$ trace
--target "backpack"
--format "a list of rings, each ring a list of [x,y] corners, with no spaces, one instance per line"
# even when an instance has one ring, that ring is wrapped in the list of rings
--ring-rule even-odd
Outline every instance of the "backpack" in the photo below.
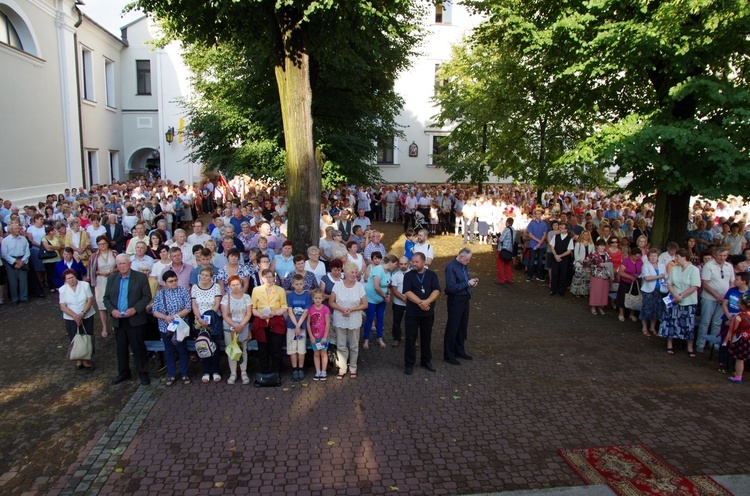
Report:
[[[198,336],[195,340],[195,349],[198,357],[202,359],[207,358],[211,358],[214,354],[217,348],[216,344],[211,340],[209,333],[205,331],[201,331]]]

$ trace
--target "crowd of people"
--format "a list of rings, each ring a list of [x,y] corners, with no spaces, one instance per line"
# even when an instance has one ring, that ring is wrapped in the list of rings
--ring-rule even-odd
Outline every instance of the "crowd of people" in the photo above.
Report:
[[[436,301],[445,291],[448,311],[442,359],[453,366],[471,358],[465,348],[471,293],[479,282],[467,273],[472,251],[465,246],[445,269],[445,289],[430,267],[435,254],[427,236],[462,236],[464,244],[494,244],[497,249],[497,284],[514,284],[513,267],[524,266],[527,281],[545,281],[551,295],[587,297],[593,315],[602,315],[611,304],[621,321],[641,321],[643,334],[666,337],[668,353],[675,353],[673,340],[686,340],[690,357],[702,352],[708,342],[720,345],[721,370],[735,369],[729,380],[741,383],[742,367],[748,353],[747,292],[750,232],[746,229],[749,212],[741,199],[694,203],[691,213],[688,239],[651,247],[652,205],[598,190],[537,194],[527,187],[489,185],[480,189],[453,185],[418,185],[342,186],[324,191],[321,201],[320,240],[316,246],[296,247],[287,238],[287,197],[281,184],[238,176],[228,182],[207,180],[199,184],[136,180],[49,195],[44,203],[23,206],[1,201],[3,284],[14,304],[27,301],[30,294],[57,293],[69,338],[82,331],[93,337],[95,315],[99,317],[102,337],[113,331],[117,342],[118,372],[114,384],[130,379],[129,347],[142,383],[149,384],[145,341],[161,339],[165,352],[167,384],[190,383],[188,342],[193,338],[206,383],[222,381],[219,350],[222,342],[228,352],[229,384],[253,382],[248,374],[248,342],[257,341],[260,372],[281,374],[286,353],[290,359],[293,380],[304,379],[304,356],[312,349],[315,366],[314,380],[326,380],[331,357],[337,379],[356,378],[359,351],[369,349],[371,339],[384,348],[384,315],[390,303],[393,315],[392,346],[404,345],[404,373],[413,375],[419,338],[420,366],[432,372],[431,339]],[[402,223],[407,244],[389,255],[374,222]],[[77,369],[94,370],[91,359],[75,361]]]

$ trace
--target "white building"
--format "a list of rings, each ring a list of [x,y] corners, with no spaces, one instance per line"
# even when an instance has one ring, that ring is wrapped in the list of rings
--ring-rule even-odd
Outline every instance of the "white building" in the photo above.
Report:
[[[438,152],[440,139],[451,132],[450,127],[438,128],[433,118],[440,111],[432,100],[435,94],[435,88],[440,82],[435,78],[439,67],[450,59],[452,46],[461,42],[465,36],[482,21],[482,17],[470,14],[460,2],[455,1],[431,6],[423,20],[427,33],[419,55],[413,59],[410,68],[398,77],[395,90],[404,98],[404,109],[396,120],[397,124],[402,127],[404,136],[394,138],[392,147],[389,143],[379,147],[377,161],[382,176],[386,182],[409,183],[416,181],[430,183],[438,183],[447,181],[448,174],[433,165],[433,155]],[[491,176],[490,182],[499,182],[498,178]]]
[[[149,18],[143,16],[123,28],[120,39],[80,12],[75,0],[0,0],[0,64],[3,76],[0,80],[0,114],[5,117],[0,125],[0,197],[22,204],[42,199],[49,193],[59,193],[68,188],[127,179],[146,172],[149,164],[160,171],[162,177],[178,182],[182,179],[192,183],[200,178],[201,166],[185,160],[189,151],[183,130],[188,128],[177,100],[189,93],[187,72],[180,56],[177,42],[159,50],[147,44],[154,39],[154,27]],[[166,130],[174,128],[174,142],[167,144]]]

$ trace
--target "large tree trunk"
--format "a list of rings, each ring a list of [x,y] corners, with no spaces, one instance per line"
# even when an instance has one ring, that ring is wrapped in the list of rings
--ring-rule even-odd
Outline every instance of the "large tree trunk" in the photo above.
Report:
[[[690,205],[691,192],[684,192],[676,194],[669,194],[658,190],[656,197],[653,228],[651,238],[651,246],[664,250],[668,241],[676,241],[682,248],[685,244]]]
[[[298,253],[304,252],[306,248],[313,245],[317,246],[319,240],[320,214],[321,168],[316,161],[313,134],[313,122],[311,109],[312,97],[309,70],[309,59],[306,36],[302,28],[298,25],[282,35],[286,55],[281,64],[276,66],[275,73],[280,99],[286,151],[286,182],[289,199],[288,212],[288,239],[294,243],[294,251]]]

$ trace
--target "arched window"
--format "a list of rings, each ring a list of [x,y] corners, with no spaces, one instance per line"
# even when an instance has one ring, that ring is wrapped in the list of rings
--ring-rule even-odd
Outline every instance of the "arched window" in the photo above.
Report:
[[[20,50],[24,50],[23,45],[17,31],[8,17],[4,12],[0,12],[0,42],[4,43]]]
[[[18,11],[13,8],[14,3],[10,0],[0,1],[0,44],[4,44],[38,57],[40,56],[34,35],[25,19],[25,16],[20,15]]]

